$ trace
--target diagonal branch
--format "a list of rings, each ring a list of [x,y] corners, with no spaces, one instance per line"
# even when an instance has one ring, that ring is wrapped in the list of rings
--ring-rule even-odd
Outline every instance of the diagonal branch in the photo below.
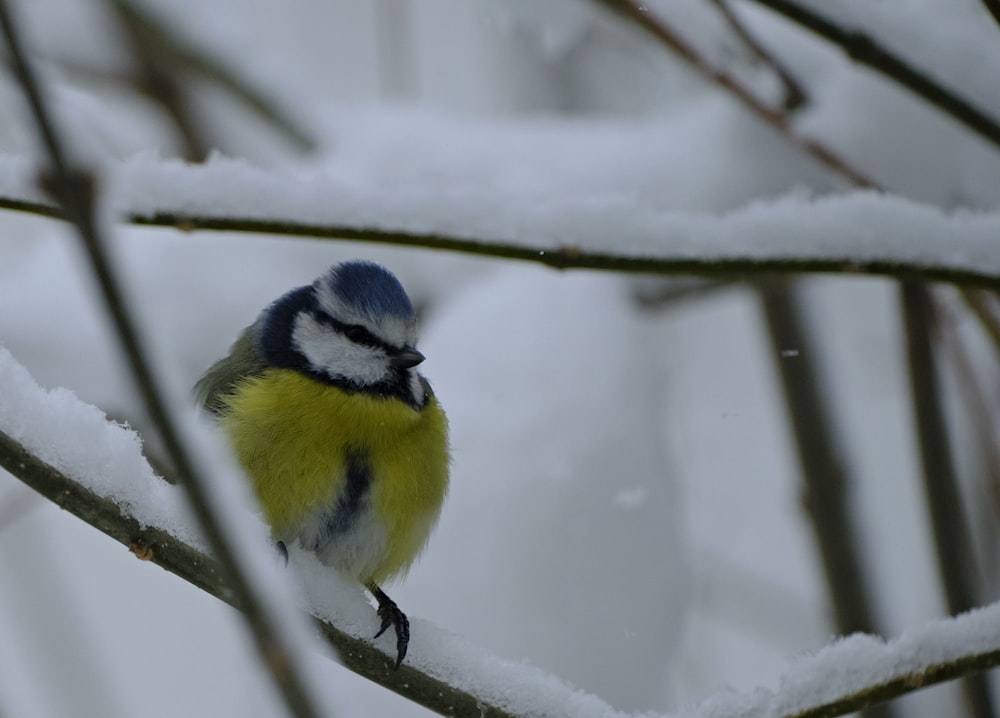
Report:
[[[734,77],[723,70],[715,67],[665,22],[650,11],[647,5],[637,0],[594,0],[616,12],[647,32],[712,81],[728,92],[753,114],[776,130],[790,142],[815,160],[841,176],[857,187],[874,188],[879,187],[872,179],[852,167],[831,149],[817,141],[796,133],[785,114],[769,107]]]
[[[888,50],[863,32],[845,29],[791,0],[752,0],[841,48],[851,60],[869,67],[914,93],[996,146],[1000,146],[1000,122],[991,117]],[[983,0],[999,10],[998,0]]]
[[[136,51],[146,55],[147,59],[155,59],[162,66],[169,65],[172,70],[186,72],[191,75],[198,76],[220,87],[262,120],[289,139],[300,152],[315,149],[316,141],[300,125],[277,104],[256,89],[225,63],[214,59],[182,38],[168,27],[153,13],[132,0],[104,0],[116,12],[134,41],[141,44]],[[166,79],[160,68],[156,68],[160,80]],[[167,109],[171,111],[171,106],[166,104]]]
[[[225,580],[218,561],[160,528],[142,525],[111,500],[96,494],[38,458],[9,436],[0,430],[0,466],[49,500],[127,547],[141,559],[150,561],[236,608],[245,611],[245,605],[230,583]],[[443,715],[482,715],[488,718],[511,718],[511,714],[482,697],[469,694],[404,663],[397,672],[392,670],[393,661],[370,643],[351,635],[317,618],[317,625],[330,644],[338,651],[339,660],[352,671]]]
[[[87,489],[24,448],[21,444],[0,430],[0,466],[48,499],[130,549],[138,558],[150,561],[238,609],[240,605],[214,559],[157,526],[143,526],[112,501]],[[404,663],[396,672],[391,670],[392,659],[367,642],[317,619],[321,632],[336,649],[346,668],[444,716],[482,716],[486,718],[511,718],[532,714],[528,708],[518,711],[484,695],[452,685]],[[971,675],[1000,665],[1000,643],[982,645],[947,660],[925,662],[892,670],[877,682],[824,697],[805,707],[775,709],[783,697],[760,690],[734,698],[745,706],[762,700],[765,707],[753,715],[776,715],[785,718],[830,718],[873,706],[932,685]],[[574,693],[566,689],[558,698],[551,691],[549,715],[574,715]],[[539,693],[552,687],[551,676],[537,677]],[[720,715],[709,700],[704,711],[694,711],[692,715]],[[806,693],[793,683],[788,687],[796,702]],[[525,705],[521,696],[509,696],[508,703]],[[497,659],[490,660],[490,670],[505,669]],[[940,631],[932,635],[939,640]],[[910,645],[910,653],[918,647]]]
[[[804,87],[787,67],[755,37],[750,32],[739,19],[726,0],[710,0],[733,31],[757,57],[773,70],[784,87],[784,107],[787,112],[794,112],[808,103],[809,99]]]
[[[72,165],[54,125],[40,87],[21,44],[21,39],[6,0],[0,0],[0,25],[9,50],[18,82],[26,97],[50,165],[42,179],[75,228],[97,281],[136,386],[162,441],[179,483],[183,486],[194,514],[218,560],[220,571],[227,579],[244,612],[261,661],[268,671],[290,714],[300,718],[319,718],[315,699],[297,671],[297,663],[292,659],[288,637],[282,634],[277,617],[258,594],[246,568],[237,558],[233,537],[224,529],[210,496],[206,477],[194,461],[154,376],[152,365],[142,345],[136,323],[128,309],[123,290],[111,264],[96,215],[96,190],[94,177]]]
[[[982,3],[987,10],[998,24],[1000,24],[1000,0],[982,0]]]

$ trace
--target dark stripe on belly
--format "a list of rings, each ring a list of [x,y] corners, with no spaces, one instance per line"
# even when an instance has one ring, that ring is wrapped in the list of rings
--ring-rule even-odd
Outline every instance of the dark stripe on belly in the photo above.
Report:
[[[348,449],[345,455],[346,473],[346,480],[343,492],[334,503],[325,516],[323,529],[316,537],[314,544],[308,547],[317,552],[340,535],[349,531],[356,522],[361,511],[362,504],[370,488],[373,472],[371,465],[365,452],[354,449]]]

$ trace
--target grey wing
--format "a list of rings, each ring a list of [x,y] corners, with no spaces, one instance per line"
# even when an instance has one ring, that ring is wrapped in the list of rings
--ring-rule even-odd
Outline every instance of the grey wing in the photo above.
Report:
[[[226,410],[225,397],[232,393],[239,382],[249,377],[260,375],[267,369],[267,365],[257,349],[254,334],[254,326],[244,330],[232,346],[228,355],[213,364],[195,385],[194,389],[196,400],[206,410],[216,416],[222,415]]]

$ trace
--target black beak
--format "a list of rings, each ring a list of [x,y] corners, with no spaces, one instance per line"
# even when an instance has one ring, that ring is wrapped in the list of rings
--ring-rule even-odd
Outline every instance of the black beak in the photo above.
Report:
[[[403,348],[393,355],[390,360],[393,366],[397,368],[404,369],[410,368],[419,364],[425,360],[425,356],[420,352],[413,348],[408,346]]]

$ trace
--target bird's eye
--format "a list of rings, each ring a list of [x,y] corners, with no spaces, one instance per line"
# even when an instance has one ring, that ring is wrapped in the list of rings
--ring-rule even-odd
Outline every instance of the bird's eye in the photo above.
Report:
[[[363,343],[370,337],[369,332],[363,327],[359,325],[351,325],[346,328],[344,333],[352,342],[359,343]]]

